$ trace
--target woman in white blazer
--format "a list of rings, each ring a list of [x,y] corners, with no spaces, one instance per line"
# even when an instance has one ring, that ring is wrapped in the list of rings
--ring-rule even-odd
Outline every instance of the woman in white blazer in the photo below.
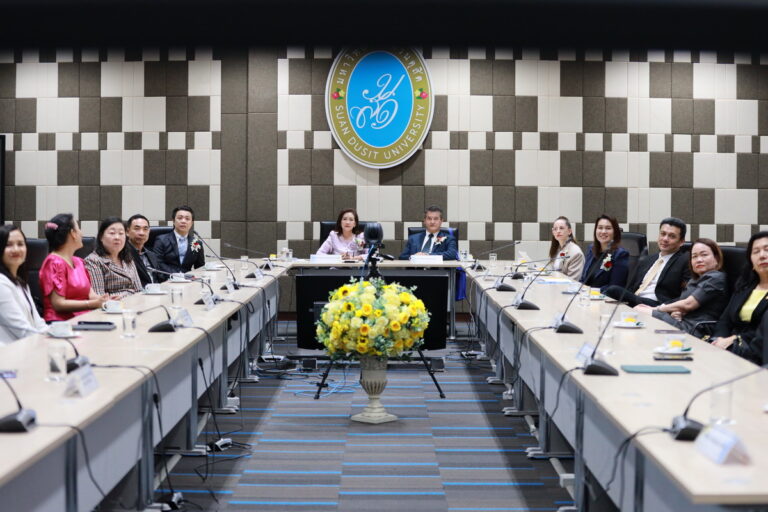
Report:
[[[3,249],[0,265],[0,344],[6,344],[46,329],[46,324],[39,315],[33,301],[27,282],[28,269],[26,263],[27,246],[25,236],[18,227],[11,225],[2,225],[0,229],[0,245]]]
[[[585,259],[582,251],[576,242],[570,222],[567,217],[561,216],[554,221],[552,229],[552,240],[549,255],[554,260],[552,265],[554,269],[559,271],[574,280],[578,281],[582,273]]]

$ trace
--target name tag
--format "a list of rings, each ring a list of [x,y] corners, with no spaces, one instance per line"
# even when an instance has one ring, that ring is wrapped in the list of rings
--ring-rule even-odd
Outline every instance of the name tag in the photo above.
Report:
[[[202,295],[202,299],[204,303],[206,311],[208,311],[214,308],[216,304],[215,303],[213,296],[209,293],[203,293]]]
[[[721,426],[707,427],[700,433],[695,442],[696,449],[706,457],[716,463],[721,464],[733,463],[738,464],[748,464],[750,459],[743,444],[737,435],[727,428]]]
[[[90,365],[85,365],[70,373],[67,378],[65,394],[69,396],[79,395],[80,397],[84,397],[90,394],[98,388],[98,382]]]
[[[235,290],[233,281],[230,279],[228,279],[226,283],[227,293],[233,293]]]
[[[183,308],[178,311],[174,324],[187,328],[193,326],[193,321],[191,316],[187,309]]]
[[[595,347],[588,343],[584,343],[576,355],[576,359],[580,364],[584,364],[591,356],[594,351]]]

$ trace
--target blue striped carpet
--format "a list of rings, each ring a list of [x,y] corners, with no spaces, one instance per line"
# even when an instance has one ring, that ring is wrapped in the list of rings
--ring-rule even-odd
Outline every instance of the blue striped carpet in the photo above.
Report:
[[[319,374],[292,374],[263,376],[260,383],[241,386],[241,415],[217,417],[219,430],[241,445],[208,458],[207,466],[201,458],[185,458],[172,470],[171,483],[192,502],[187,509],[239,511],[412,511],[552,511],[571,503],[569,495],[558,486],[558,478],[547,461],[531,461],[525,456],[524,449],[535,444],[522,419],[506,417],[501,413],[503,387],[486,384],[490,369],[487,363],[468,363],[453,355],[459,346],[449,346],[445,372],[436,374],[448,398],[442,400],[421,364],[390,369],[383,404],[401,419],[389,424],[369,425],[349,421],[349,415],[361,411],[368,399],[358,384],[358,368],[332,370],[331,393],[318,400],[312,399]],[[199,439],[201,443],[216,437],[213,422]]]

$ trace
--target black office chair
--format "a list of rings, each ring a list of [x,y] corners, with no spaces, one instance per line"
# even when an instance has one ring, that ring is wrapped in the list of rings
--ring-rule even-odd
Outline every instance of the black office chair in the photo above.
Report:
[[[33,300],[38,311],[42,317],[43,309],[42,295],[39,282],[39,271],[43,263],[49,252],[48,240],[44,239],[27,238],[27,251],[26,262],[28,266],[28,271],[27,280]]]
[[[720,246],[721,250],[723,253],[723,266],[721,270],[726,274],[728,280],[729,292],[733,292],[736,282],[742,273],[744,268],[747,264],[746,249],[745,247],[728,246]]]
[[[173,226],[151,226],[148,239],[146,245],[151,251],[155,240],[158,236],[171,232],[173,230]]]
[[[444,226],[440,229],[449,232],[458,242],[459,235],[459,231],[457,227],[452,227]],[[408,227],[408,237],[412,236],[412,235],[421,233],[425,231],[425,227]]]
[[[336,221],[320,221],[320,227],[319,240],[320,244],[324,243],[327,238],[336,225]],[[365,232],[365,228],[369,221],[359,221],[359,227],[361,228],[361,232]]]
[[[75,256],[85,259],[88,255],[92,253],[95,247],[96,243],[95,237],[82,237],[83,247],[75,251]]]
[[[628,275],[632,275],[635,268],[638,264],[640,260],[648,255],[647,241],[647,237],[645,234],[634,232],[622,232],[621,237],[621,246],[629,252],[628,265]]]

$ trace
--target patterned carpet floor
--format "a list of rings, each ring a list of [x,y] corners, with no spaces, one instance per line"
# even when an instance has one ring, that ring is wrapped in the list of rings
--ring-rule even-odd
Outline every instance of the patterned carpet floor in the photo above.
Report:
[[[459,344],[449,344],[447,350],[430,356],[446,355],[446,371],[435,374],[447,397],[442,400],[421,362],[388,369],[388,385],[381,399],[388,411],[399,416],[399,421],[377,425],[350,422],[349,415],[361,412],[368,398],[358,384],[359,366],[335,366],[330,375],[330,385],[319,400],[313,399],[320,373],[263,372],[259,383],[241,385],[241,414],[217,417],[218,430],[236,443],[231,449],[205,458],[183,458],[171,471],[172,486],[185,494],[187,510],[226,511],[421,511],[553,511],[572,502],[567,492],[559,487],[558,478],[548,461],[527,459],[524,448],[537,444],[521,418],[505,417],[500,409],[509,404],[502,400],[503,387],[485,382],[492,370],[487,362],[467,361],[458,356]],[[216,426],[212,420],[200,437],[200,444],[216,439]]]

